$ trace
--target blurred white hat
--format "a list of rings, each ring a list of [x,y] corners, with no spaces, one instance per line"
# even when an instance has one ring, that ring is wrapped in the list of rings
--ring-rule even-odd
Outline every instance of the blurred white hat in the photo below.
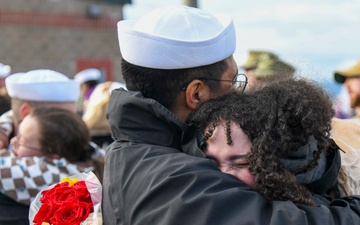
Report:
[[[37,70],[33,70],[25,73],[18,73],[11,75],[5,79],[5,83],[9,96],[13,98],[17,98],[23,100],[53,102],[68,102],[75,101],[78,99],[80,91],[80,87],[79,83],[74,80],[70,79],[65,75],[61,73],[52,70],[42,69]]]
[[[74,76],[74,79],[80,83],[83,83],[92,80],[96,80],[96,81],[100,80],[101,76],[101,71],[99,69],[93,68],[89,68],[84,70],[83,70],[78,73]]]
[[[225,59],[234,53],[236,45],[235,29],[231,18],[226,15],[221,15],[215,16],[205,11],[187,6],[180,5],[157,9],[145,15],[137,21],[131,20],[123,20],[118,23],[118,35],[120,50],[123,58],[127,61],[133,64],[144,67],[160,69],[174,69],[191,68],[211,64]]]
[[[11,71],[11,67],[9,65],[5,65],[0,63],[0,78],[5,78],[10,75]]]

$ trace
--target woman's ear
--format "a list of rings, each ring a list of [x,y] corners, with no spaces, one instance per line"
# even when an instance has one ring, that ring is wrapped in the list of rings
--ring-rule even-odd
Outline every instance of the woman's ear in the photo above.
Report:
[[[199,105],[201,103],[209,98],[210,94],[210,90],[209,88],[203,81],[195,79],[191,82],[188,85],[185,92],[186,98],[186,103],[188,107],[192,110],[196,109]]]

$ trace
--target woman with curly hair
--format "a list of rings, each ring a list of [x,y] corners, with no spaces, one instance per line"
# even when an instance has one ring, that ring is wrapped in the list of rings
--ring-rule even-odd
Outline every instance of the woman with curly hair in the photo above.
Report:
[[[331,120],[334,115],[331,99],[322,88],[308,81],[290,79],[271,83],[261,90],[244,94],[233,92],[204,103],[192,114],[191,121],[197,125],[204,135],[205,144],[203,149],[208,158],[212,160],[222,171],[231,174],[258,191],[269,200],[290,200],[296,203],[304,204],[312,206],[329,203],[324,196],[335,186],[337,174],[340,166],[340,160],[339,153],[330,140]]]

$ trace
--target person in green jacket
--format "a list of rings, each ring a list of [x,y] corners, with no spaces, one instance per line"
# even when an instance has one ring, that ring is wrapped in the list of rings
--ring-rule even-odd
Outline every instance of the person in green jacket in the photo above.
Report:
[[[291,78],[295,77],[295,67],[288,63],[280,59],[279,56],[272,52],[268,51],[254,50],[250,50],[247,59],[245,63],[239,66],[239,68],[245,70],[245,73],[248,78],[248,83],[247,90],[252,91],[260,89],[270,82],[280,80]]]

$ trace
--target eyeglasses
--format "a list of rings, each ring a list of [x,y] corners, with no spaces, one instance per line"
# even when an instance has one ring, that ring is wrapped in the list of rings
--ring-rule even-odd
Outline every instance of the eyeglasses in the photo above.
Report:
[[[203,78],[195,78],[199,80],[215,81],[226,82],[230,82],[235,88],[241,92],[245,92],[244,91],[248,82],[248,79],[246,75],[242,73],[238,73],[233,80],[223,80],[219,79]],[[188,85],[187,85],[183,87],[180,89],[183,91],[185,91]]]
[[[248,82],[247,80],[247,76],[245,74],[239,73],[235,76],[234,80],[223,80],[217,79],[205,78],[201,78],[198,80],[205,80],[216,81],[231,82],[232,85],[237,89],[242,92],[244,91],[246,86]]]
[[[20,137],[19,136],[15,137],[13,144],[12,142],[13,148],[19,149],[22,146],[28,150],[40,152],[38,151],[41,151],[41,148],[39,148],[27,145],[24,144],[19,141]]]

